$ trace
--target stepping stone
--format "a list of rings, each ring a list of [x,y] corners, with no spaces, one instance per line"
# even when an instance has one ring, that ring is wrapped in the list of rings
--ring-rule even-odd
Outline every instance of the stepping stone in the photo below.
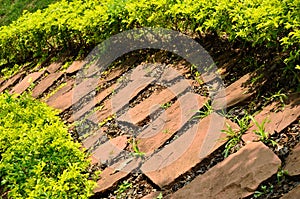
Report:
[[[202,160],[206,158],[217,149],[225,143],[226,134],[220,131],[227,128],[226,123],[227,123],[234,129],[238,129],[238,126],[230,121],[215,113],[213,113],[208,116],[204,118],[198,123],[194,125],[185,133],[170,144],[154,155],[142,165],[141,169],[146,176],[150,178],[150,180],[160,187],[164,187],[172,182],[181,175],[185,173],[201,162]]]
[[[279,199],[299,199],[300,197],[300,185],[298,185],[289,192]]]
[[[103,107],[99,110],[98,110],[94,113],[87,117],[87,119],[91,121],[96,124],[98,124],[114,114],[112,111],[112,105],[111,100],[106,100],[108,101],[104,101]]]
[[[284,170],[286,170],[288,171],[288,175],[292,176],[299,175],[300,175],[300,143],[295,146],[295,147],[292,151],[290,155],[287,157],[286,162],[286,166],[285,164]]]
[[[117,156],[124,150],[128,143],[127,137],[125,136],[119,136],[115,138],[110,140],[96,148],[92,153],[93,157],[94,157],[101,163],[105,163],[110,160],[116,157]]]
[[[296,120],[300,115],[300,94],[292,94],[289,98],[284,107],[284,109],[277,112],[272,110],[276,109],[277,103],[273,103],[270,105],[266,107],[258,114],[253,118],[260,124],[266,119],[268,120],[265,124],[265,131],[272,135],[276,132],[280,132],[283,130]],[[257,130],[258,130],[257,126],[252,123],[252,127],[250,127],[248,131],[242,136],[242,139],[246,142],[250,142],[259,139],[259,136],[257,135],[252,131]]]
[[[62,65],[62,63],[58,63],[56,62],[51,64],[47,67],[46,71],[50,73],[54,73],[55,72],[59,69],[60,69],[60,68]]]
[[[146,153],[152,153],[156,149],[157,149],[161,146],[179,130],[192,116],[196,114],[196,111],[202,108],[204,103],[207,101],[207,98],[190,92],[181,97],[173,104],[159,117],[155,121],[151,122],[147,128],[137,137],[137,141],[140,151]]]
[[[99,129],[91,135],[85,139],[81,142],[84,148],[85,147],[87,149],[91,148],[97,141],[99,139],[103,136],[105,136],[105,133],[104,133],[102,128]]]
[[[92,100],[85,105],[84,105],[82,109],[79,110],[74,112],[68,120],[68,122],[74,122],[74,121],[79,119],[85,114],[89,111],[93,109],[95,106],[96,105],[101,102],[112,93],[115,88],[116,88],[117,84],[117,82],[106,89],[97,94]]]
[[[50,87],[54,84],[54,82],[58,80],[62,75],[63,73],[61,72],[57,72],[59,73],[54,73],[50,74],[46,77],[40,81],[40,83],[36,86],[35,87],[32,91],[32,96],[35,98],[39,97],[42,94]]]
[[[7,88],[11,86],[18,80],[24,76],[25,72],[20,72],[22,73],[19,73],[15,75],[6,81],[2,86],[1,88],[0,86],[0,92],[2,92],[7,89]]]
[[[170,101],[176,97],[181,93],[190,87],[190,84],[185,80],[181,80],[181,81],[173,85],[172,86],[161,91],[157,91],[153,93],[150,97],[146,99],[139,104],[138,104],[134,107],[128,110],[128,112],[118,118],[119,121],[124,121],[129,123],[136,124],[135,125],[147,118],[150,115],[159,109],[161,105],[165,104],[165,103]]]
[[[68,68],[66,71],[67,74],[71,74],[75,73],[81,69],[86,63],[85,61],[74,61]]]
[[[231,107],[235,105],[244,101],[254,94],[255,92],[253,88],[251,88],[252,84],[248,83],[251,79],[251,78],[250,74],[246,74],[238,80],[233,83],[225,89],[225,93],[220,92],[219,96],[215,96],[217,97],[213,100],[213,105],[214,110],[218,110],[226,107],[227,108]],[[225,107],[223,107],[223,103],[226,103]],[[226,96],[221,96],[224,94]]]
[[[33,83],[44,74],[44,71],[40,72],[36,72],[32,73],[27,76],[19,83],[9,92],[12,94],[20,94],[22,93],[29,88],[32,83]]]
[[[56,109],[58,109],[63,112],[64,111],[71,107],[73,103],[73,95],[74,89],[71,90],[67,92],[62,95],[57,95],[57,97],[53,99],[53,97],[47,101],[47,104],[52,107]]]
[[[114,186],[121,180],[128,176],[135,168],[137,168],[140,162],[140,159],[128,159],[130,160],[125,160],[108,167],[101,172],[100,176],[100,180],[97,181],[97,186],[94,190],[95,193],[99,193],[103,192],[108,189],[112,188]]]
[[[176,199],[185,198],[203,198],[207,199],[224,198],[243,198],[253,194],[262,181],[267,179],[276,173],[281,163],[280,159],[267,147],[262,142],[254,142],[246,145],[236,153],[231,155],[223,161],[203,174],[195,178],[191,183],[174,193],[171,197]]]
[[[53,101],[57,101],[55,100],[60,96],[65,94],[73,88],[75,81],[76,80],[72,79],[68,81],[67,81],[65,86],[64,86],[58,90],[51,96],[45,101],[48,103],[56,103]]]

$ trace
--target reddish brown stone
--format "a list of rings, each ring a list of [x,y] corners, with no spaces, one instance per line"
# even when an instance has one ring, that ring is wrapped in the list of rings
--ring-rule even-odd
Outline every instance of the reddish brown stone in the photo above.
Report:
[[[171,183],[178,177],[188,171],[199,163],[205,158],[207,157],[219,147],[224,144],[226,135],[220,131],[228,126],[224,123],[227,123],[235,129],[238,128],[237,125],[217,114],[214,113],[201,120],[198,124],[194,125],[186,132],[172,143],[168,145],[159,152],[152,156],[149,160],[145,162],[141,169],[151,180],[153,182],[159,186],[162,187]]]
[[[213,102],[213,108],[216,110],[221,109],[227,107],[231,107],[247,99],[255,93],[255,91],[251,90],[251,84],[249,85],[250,78],[250,74],[246,74],[238,80],[226,88],[225,87],[225,92],[220,92]]]
[[[105,135],[102,128],[101,128],[95,132],[91,135],[82,141],[83,148],[84,146],[87,150],[88,149],[94,145],[98,139],[99,139],[103,136]]]
[[[108,189],[109,189],[114,186],[121,180],[127,176],[128,176],[130,172],[134,170],[138,165],[141,162],[139,161],[141,160],[137,159],[130,160],[132,161],[127,160],[117,163],[116,164],[106,168],[106,169],[101,172],[100,176],[100,180],[97,181],[97,186],[94,190],[95,193],[99,192],[99,193],[103,192]]]
[[[64,86],[57,91],[51,96],[46,100],[47,103],[52,102],[54,103],[58,97],[63,95],[68,92],[73,88],[74,84],[75,81],[72,79],[68,81],[67,81],[65,86]]]
[[[299,175],[300,175],[300,142],[292,151],[290,155],[287,157],[286,161],[286,165],[284,169],[288,171],[288,174],[292,176]]]
[[[56,109],[61,109],[59,110],[64,111],[69,108],[70,108],[73,103],[73,94],[74,90],[72,90],[68,91],[69,92],[62,94],[64,95],[56,96],[58,97],[52,100],[51,101],[49,97],[49,100],[47,102],[48,105]]]
[[[93,156],[98,159],[98,162],[103,163],[110,160],[114,158],[122,152],[126,146],[128,142],[127,141],[127,137],[125,136],[119,136],[115,138],[111,140],[110,140],[96,148],[92,153]]]
[[[281,164],[280,160],[270,149],[260,142],[254,142],[248,144],[237,152],[226,159],[202,175],[197,177],[189,184],[173,194],[171,197],[176,199],[185,198],[204,198],[208,199],[217,198],[243,198],[253,194],[261,182],[267,179],[277,172],[278,168]]]
[[[56,72],[62,65],[62,63],[55,63],[57,62],[53,63],[52,64],[48,66],[46,70],[48,71],[46,72],[52,73]]]
[[[289,192],[279,199],[299,199],[300,197],[300,185],[298,185]]]
[[[289,101],[287,102],[286,103],[283,110],[279,110],[277,106],[279,105],[276,103],[274,103],[266,107],[258,114],[253,118],[258,122],[258,124],[262,124],[263,121],[266,120],[266,122],[264,126],[265,127],[265,131],[269,133],[271,135],[277,132],[279,133],[297,119],[300,115],[300,94],[294,94],[289,97]],[[258,128],[252,121],[251,125],[252,125],[246,133],[242,138],[245,142],[251,142],[251,141],[259,139],[259,137],[252,131],[258,130]],[[279,111],[273,111],[277,109]]]
[[[112,93],[115,88],[117,84],[113,84],[113,85],[99,93],[89,102],[85,105],[84,106],[83,108],[76,112],[72,114],[70,118],[69,117],[68,122],[72,122],[79,119],[86,113],[94,108],[96,104],[97,104],[103,101],[106,97]]]
[[[133,124],[137,124],[142,121],[149,115],[156,111],[163,104],[172,100],[173,99],[185,90],[190,87],[190,85],[187,81],[183,80],[168,88],[161,91],[158,91],[154,92],[151,96],[143,101],[139,104],[129,110],[126,114],[122,115],[119,119],[121,121],[125,121]]]
[[[111,107],[111,101],[109,100],[107,101],[105,101],[102,108],[89,116],[87,119],[95,123],[96,124],[100,123],[101,122],[110,116],[112,116],[114,114]]]
[[[22,73],[19,73],[15,75],[9,79],[4,83],[3,84],[2,88],[1,86],[0,88],[0,92],[2,92],[7,89],[7,88],[11,86],[18,80],[24,76],[25,72],[20,72]]]
[[[195,115],[196,111],[200,109],[207,100],[207,98],[192,93],[188,93],[181,97],[159,117],[154,121],[137,137],[138,141],[139,150],[145,153],[152,153],[156,149],[157,149],[170,138],[194,115]]]
[[[83,67],[86,62],[82,61],[74,61],[68,68],[66,71],[67,74],[72,74],[78,71]]]
[[[22,94],[20,93],[22,93],[30,87],[31,83],[34,83],[37,79],[43,75],[44,71],[40,72],[36,72],[32,73],[27,76],[18,84],[12,89],[10,93]]]
[[[5,80],[6,79],[0,78],[0,87],[1,85]]]
[[[41,81],[32,91],[32,96],[36,98],[38,97],[46,91],[49,87],[53,85],[53,83],[61,77],[63,73],[59,72],[58,73],[54,73],[50,74],[42,80]]]

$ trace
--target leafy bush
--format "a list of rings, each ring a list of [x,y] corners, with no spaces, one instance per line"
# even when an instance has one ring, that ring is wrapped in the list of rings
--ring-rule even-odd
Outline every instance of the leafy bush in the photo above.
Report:
[[[8,192],[8,197],[15,198],[87,198],[92,194],[92,190],[95,184],[94,182],[88,179],[89,175],[87,169],[90,163],[86,159],[86,155],[79,149],[80,143],[74,143],[63,123],[57,115],[56,117],[56,112],[42,103],[31,98],[26,95],[16,98],[6,93],[0,95],[0,158],[0,175],[1,185],[6,193]]]
[[[220,35],[226,35],[231,40],[238,40],[250,42],[254,45],[261,45],[274,46],[285,49],[290,55],[285,62],[294,66],[299,61],[300,25],[300,0],[201,0],[197,1],[191,0],[159,0],[155,1],[141,0],[75,0],[71,2],[64,0],[51,5],[46,9],[31,13],[26,13],[11,25],[0,28],[0,64],[10,64],[19,63],[34,57],[45,56],[52,52],[62,51],[70,49],[82,49],[92,47],[112,35],[131,28],[148,26],[169,28],[186,32],[216,32]]]

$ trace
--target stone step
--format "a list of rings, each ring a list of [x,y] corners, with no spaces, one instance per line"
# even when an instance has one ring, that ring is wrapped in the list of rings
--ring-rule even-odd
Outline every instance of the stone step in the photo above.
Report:
[[[100,128],[94,132],[86,138],[81,142],[84,148],[85,147],[87,149],[91,148],[101,137],[105,136],[105,133],[104,133],[102,128]]]
[[[157,91],[153,93],[150,97],[146,99],[132,108],[128,110],[129,111],[122,115],[118,118],[118,121],[123,121],[137,125],[137,124],[145,119],[150,115],[156,111],[164,104],[170,101],[176,97],[181,93],[187,89],[191,87],[190,86],[189,82],[185,80],[182,80],[168,88],[165,89],[161,91]]]
[[[300,197],[300,185],[298,185],[289,192],[279,199],[299,199]]]
[[[253,194],[260,184],[261,183],[276,173],[281,163],[280,159],[267,147],[262,142],[252,142],[245,146],[236,153],[231,155],[223,161],[202,175],[196,177],[192,182],[176,192],[168,198],[174,198],[178,199],[183,198],[203,198],[207,199],[214,198],[243,198]]]
[[[260,124],[265,120],[267,120],[264,127],[265,127],[265,131],[269,133],[269,135],[273,135],[276,132],[280,132],[287,127],[297,119],[300,115],[300,94],[295,94],[289,95],[289,98],[284,107],[283,110],[280,110],[276,107],[280,104],[276,103],[272,103],[271,105],[267,106],[258,114],[253,118]],[[251,125],[253,126],[248,129],[248,130],[242,137],[243,141],[246,142],[251,142],[251,141],[259,139],[259,136],[254,133],[253,131],[258,130],[258,128],[252,121]]]
[[[238,80],[233,83],[227,87],[225,88],[224,92],[225,93],[221,92],[217,95],[213,101],[212,105],[215,111],[226,107],[227,108],[231,107],[248,99],[255,93],[255,91],[252,87],[252,85],[250,81],[251,79],[251,74],[246,74]]]
[[[28,75],[19,83],[14,87],[12,89],[10,92],[12,94],[21,94],[30,87],[30,85],[36,81],[38,79],[44,74],[44,71],[40,72],[35,72]]]
[[[8,79],[8,80],[4,82],[2,86],[0,88],[0,92],[2,92],[6,90],[6,89],[14,84],[25,75],[25,72],[21,72],[19,73],[18,73],[12,77]]]
[[[76,121],[74,120],[79,120],[82,116],[93,109],[96,105],[100,103],[113,92],[117,85],[117,83],[114,84],[107,88],[102,91],[95,96],[94,96],[92,100],[86,104],[79,110],[78,111],[74,110],[72,111],[74,111],[70,118],[68,120],[69,123]]]
[[[300,175],[300,143],[298,143],[294,148],[289,155],[286,160],[286,164],[284,168],[284,170],[286,170],[288,171],[288,175],[293,176]]]
[[[55,62],[51,64],[47,67],[46,71],[49,73],[54,73],[60,69],[62,65],[63,64],[59,62]]]
[[[40,81],[38,85],[36,85],[32,91],[32,95],[34,98],[38,98],[41,95],[50,87],[64,74],[61,72],[56,72],[58,73],[54,73],[50,74]]]
[[[75,61],[67,68],[66,73],[69,74],[73,74],[79,71],[86,63],[85,61]]]
[[[155,154],[148,160],[142,165],[141,169],[144,174],[153,182],[160,187],[164,187],[172,182],[181,175],[185,173],[201,162],[202,160],[206,158],[217,149],[225,143],[226,134],[220,131],[227,128],[226,123],[230,125],[233,129],[237,129],[239,127],[230,121],[215,113],[213,113],[208,116],[204,118],[198,123],[194,125],[186,132],[178,138],[173,142],[165,147],[159,152]]]
[[[140,151],[141,151],[147,154],[152,153],[156,149],[157,149],[161,146],[177,132],[192,116],[196,114],[196,111],[202,108],[204,103],[208,100],[207,98],[193,93],[188,92],[188,93],[179,98],[176,102],[169,107],[163,114],[155,120],[149,124],[147,128],[137,136],[137,141]]]
[[[72,89],[75,83],[75,80],[73,79],[69,79],[71,80],[66,81],[66,85],[65,85],[61,88],[59,89],[54,93],[47,99],[44,101],[48,102],[46,103],[51,106],[50,104],[55,104],[57,102],[57,98],[64,95]]]

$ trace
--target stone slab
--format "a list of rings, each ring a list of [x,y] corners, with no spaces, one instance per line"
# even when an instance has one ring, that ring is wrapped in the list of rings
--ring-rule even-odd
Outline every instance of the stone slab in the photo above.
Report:
[[[10,91],[10,93],[19,94],[23,93],[23,92],[29,88],[32,83],[33,83],[44,74],[44,71],[40,72],[35,72],[28,75]]]
[[[86,62],[84,61],[75,61],[67,68],[66,72],[67,74],[71,74],[75,73],[81,69],[84,65]]]
[[[58,63],[56,62],[51,64],[47,67],[46,71],[50,73],[54,73],[55,72],[59,69],[60,69],[60,68],[62,65],[62,63]]]
[[[22,73],[19,73],[15,75],[3,83],[3,84],[0,88],[0,92],[2,92],[8,88],[9,87],[13,85],[17,81],[24,76],[25,72],[20,72]]]
[[[299,199],[300,197],[300,185],[298,185],[289,192],[279,199]]]
[[[73,88],[75,81],[76,80],[72,79],[68,81],[67,81],[65,86],[64,86],[58,90],[51,96],[45,101],[48,103],[56,103],[53,101],[56,101],[58,97],[65,94],[71,90]]]
[[[39,84],[35,86],[35,87],[32,91],[32,96],[36,98],[40,96],[42,94],[50,87],[54,84],[54,82],[58,80],[63,74],[62,72],[56,72],[58,73],[54,73],[50,74],[39,82]]]
[[[92,153],[93,156],[101,163],[105,163],[110,160],[114,158],[122,152],[125,148],[128,142],[127,141],[127,137],[125,136],[119,136],[106,142],[97,147]]]
[[[168,145],[159,152],[154,155],[148,160],[144,163],[141,169],[148,178],[158,186],[163,187],[173,182],[176,178],[190,170],[208,156],[225,143],[226,134],[225,134],[220,131],[227,128],[226,123],[228,123],[233,129],[237,129],[239,127],[230,121],[215,113],[213,113],[208,116],[204,118],[198,123],[194,125],[186,132],[172,143]]]
[[[186,80],[182,80],[168,88],[165,89],[161,91],[157,91],[153,93],[150,97],[146,99],[132,108],[128,110],[128,112],[118,118],[119,121],[124,121],[129,123],[136,124],[135,125],[142,121],[148,116],[155,112],[157,110],[164,104],[170,101],[176,97],[181,93],[190,87],[190,85]]]
[[[286,170],[287,170],[289,175],[293,176],[298,175],[300,175],[300,143],[296,145],[289,155],[286,160],[286,164],[284,168]]]
[[[199,95],[189,92],[181,97],[165,111],[162,115],[152,122],[149,125],[137,138],[138,145],[140,150],[146,154],[151,153],[156,149],[157,149],[161,146],[170,138],[190,119],[195,115],[197,110],[199,110],[208,99]]]
[[[101,127],[100,129],[99,129],[91,135],[85,139],[81,142],[84,148],[88,149],[92,147],[97,141],[99,139],[103,136],[105,135],[105,134],[102,129]]]
[[[203,198],[207,199],[224,198],[243,198],[253,194],[260,184],[262,182],[270,177],[277,172],[278,168],[281,164],[280,160],[270,149],[260,142],[254,142],[246,145],[236,153],[231,155],[223,161],[202,175],[195,178],[191,183],[174,193],[171,197],[176,199],[185,198]]]

